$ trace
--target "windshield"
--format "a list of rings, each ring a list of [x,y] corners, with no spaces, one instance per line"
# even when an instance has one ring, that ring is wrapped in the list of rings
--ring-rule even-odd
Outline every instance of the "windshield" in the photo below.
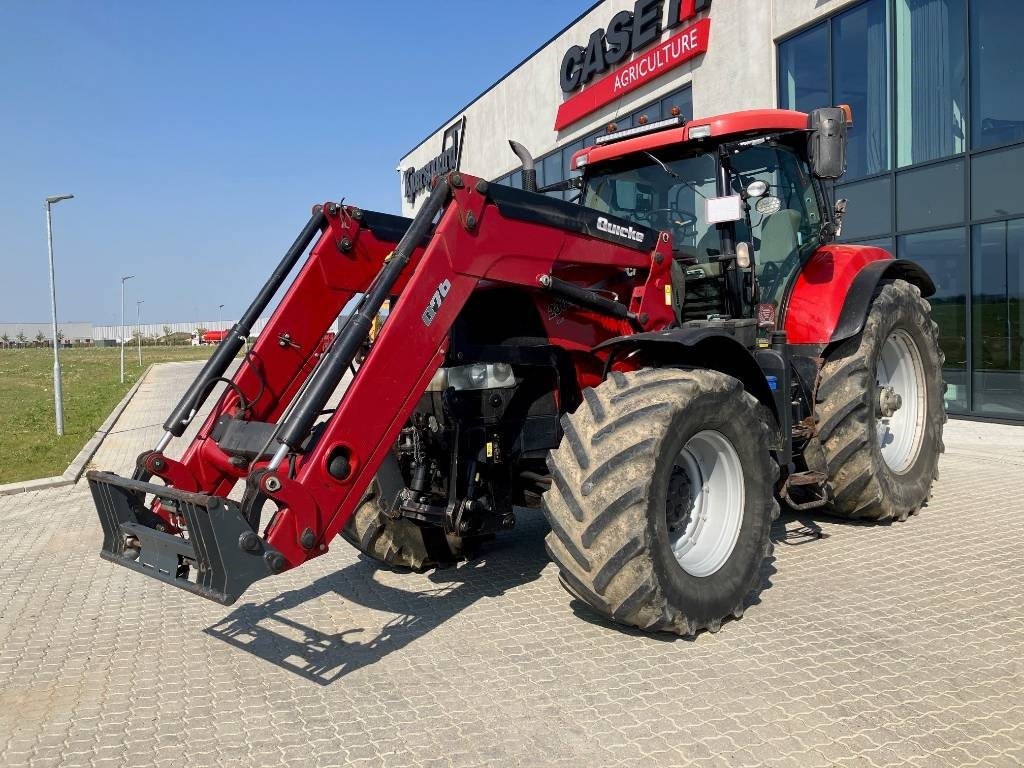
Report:
[[[742,220],[724,225],[707,223],[706,200],[718,196],[717,182],[719,149],[697,153],[662,150],[659,154],[641,153],[597,169],[589,174],[582,201],[584,205],[672,234],[675,259],[687,268],[687,280],[722,276],[718,257],[723,254],[723,233],[734,242],[745,241],[752,245],[761,302],[778,304],[790,280],[794,278],[802,262],[818,245],[822,222],[821,210],[814,183],[802,155],[779,140],[729,144],[723,154],[728,180],[727,194],[744,197]],[[751,188],[753,181],[764,182]]]
[[[692,263],[707,262],[721,253],[720,233],[715,225],[708,225],[705,213],[705,200],[716,196],[716,157],[708,152],[667,162],[663,168],[652,156],[640,155],[641,165],[630,167],[618,164],[602,169],[589,178],[582,202],[588,207],[625,218],[660,231],[670,231],[676,256]]]

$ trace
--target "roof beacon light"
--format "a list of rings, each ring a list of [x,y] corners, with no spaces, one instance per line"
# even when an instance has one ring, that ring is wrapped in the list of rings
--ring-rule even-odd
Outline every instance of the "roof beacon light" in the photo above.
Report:
[[[617,131],[606,135],[599,136],[595,139],[595,143],[600,146],[638,136],[658,131],[676,127],[680,127],[685,124],[685,119],[681,117],[675,117],[667,119],[651,122],[634,127]]]
[[[694,126],[689,129],[688,136],[691,139],[697,139],[706,138],[711,136],[711,127],[708,123],[704,125]]]

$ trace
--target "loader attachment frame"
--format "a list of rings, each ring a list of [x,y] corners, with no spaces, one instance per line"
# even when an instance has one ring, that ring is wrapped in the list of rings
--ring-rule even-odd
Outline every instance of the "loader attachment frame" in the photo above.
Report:
[[[119,477],[110,473],[89,471],[88,480],[104,534],[101,557],[222,604],[230,605],[254,582],[273,573],[273,564],[280,556],[255,533],[241,514],[239,505],[234,501]],[[159,499],[165,509],[173,509],[182,530],[188,532],[188,538],[169,533],[143,503],[147,493]]]
[[[167,486],[134,487],[111,475],[90,474],[106,537],[121,536],[133,546],[105,540],[103,556],[211,599],[236,600],[239,586],[263,577],[260,567],[276,574],[323,554],[348,521],[426,387],[447,355],[451,327],[480,281],[518,285],[534,291],[551,290],[551,273],[560,263],[636,270],[641,280],[621,307],[603,307],[609,335],[665,329],[676,320],[666,296],[671,284],[671,237],[566,202],[454,173],[437,180],[430,196],[409,225],[378,221],[375,233],[371,214],[329,203],[319,208],[281,265],[297,259],[313,226],[322,232],[307,261],[180,462],[163,453],[182,421],[193,417],[200,397],[226,372],[230,357],[208,365],[168,421],[167,433],[154,450],[139,456],[136,482],[159,476]],[[168,575],[171,556],[213,565],[215,558],[205,554],[240,547],[241,524],[257,534],[265,504],[274,509],[260,539],[261,563],[238,575],[225,573],[213,587],[194,588]],[[273,425],[267,451],[249,451],[243,459],[218,444],[216,426],[227,418]],[[310,433],[369,335],[372,321],[387,298],[397,298],[387,320],[333,414]],[[343,306],[356,294],[364,295],[325,353],[316,353],[320,340]],[[139,517],[128,496],[141,490],[154,494],[149,519],[126,519],[126,509]],[[172,538],[193,537],[194,526],[214,544],[193,545],[194,559]],[[141,546],[162,549],[162,554],[129,559],[122,552],[136,549],[133,534]],[[239,507],[224,498],[241,478],[246,480],[246,494]],[[135,525],[161,526],[165,537],[137,536]],[[376,235],[405,230],[394,247]],[[220,557],[225,570],[240,567],[236,559]],[[588,309],[602,313],[601,301]],[[183,520],[174,508],[189,510]]]

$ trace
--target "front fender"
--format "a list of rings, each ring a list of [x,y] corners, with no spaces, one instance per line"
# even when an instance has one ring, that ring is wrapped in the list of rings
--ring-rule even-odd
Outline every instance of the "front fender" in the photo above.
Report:
[[[805,265],[797,278],[784,313],[784,326],[790,344],[826,344],[853,336],[862,329],[877,285],[883,279],[901,278],[918,286],[925,297],[935,292],[934,282],[920,266],[908,260],[894,259],[890,253],[878,247],[832,244],[819,249]]]
[[[764,373],[754,356],[753,352],[725,329],[706,327],[684,327],[617,337],[609,339],[594,347],[593,352],[607,351],[617,355],[623,351],[639,351],[643,353],[646,362],[662,365],[683,365],[720,371],[743,382],[745,389],[771,410],[778,417],[778,409],[775,398]]]

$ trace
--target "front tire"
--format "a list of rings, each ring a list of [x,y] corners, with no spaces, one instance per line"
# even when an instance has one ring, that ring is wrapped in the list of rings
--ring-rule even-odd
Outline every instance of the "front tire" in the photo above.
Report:
[[[380,496],[378,482],[374,479],[368,492],[339,535],[366,556],[392,568],[420,572],[433,568],[452,565],[461,559],[462,554],[452,543],[441,529],[420,526],[407,519],[389,517],[384,512],[379,502]]]
[[[748,595],[762,583],[761,566],[771,552],[770,527],[779,510],[772,491],[779,471],[770,451],[768,427],[759,416],[757,401],[734,378],[709,370],[648,369],[632,373],[613,372],[599,387],[584,390],[584,404],[562,420],[564,436],[560,447],[548,455],[553,487],[543,495],[543,509],[552,529],[546,540],[549,553],[559,567],[562,583],[573,594],[615,621],[645,629],[692,635],[705,628],[716,632],[725,618],[742,616]]]
[[[861,333],[841,343],[828,353],[819,377],[816,400],[817,435],[807,451],[808,465],[826,475],[832,513],[843,518],[879,521],[902,520],[917,513],[930,496],[933,481],[937,478],[939,454],[943,451],[942,432],[946,417],[943,399],[942,365],[945,360],[938,343],[938,329],[930,314],[930,307],[917,287],[901,279],[883,283],[875,297]]]

